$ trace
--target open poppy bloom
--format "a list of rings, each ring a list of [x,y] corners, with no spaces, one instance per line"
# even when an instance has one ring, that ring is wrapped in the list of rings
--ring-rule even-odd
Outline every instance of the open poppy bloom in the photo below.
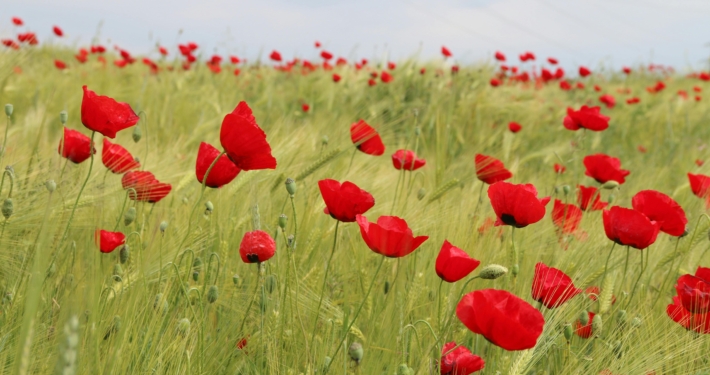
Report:
[[[481,154],[476,154],[475,158],[476,174],[478,179],[488,184],[493,184],[497,182],[506,180],[512,177],[512,173],[505,168],[503,162],[493,157]]]
[[[344,222],[354,222],[357,215],[363,214],[373,207],[375,203],[374,197],[366,191],[360,188],[352,182],[346,181],[342,183],[332,179],[319,180],[318,184],[321,194],[326,205],[324,212],[337,220]]]
[[[593,332],[592,321],[595,315],[595,313],[588,311],[588,321],[586,325],[582,325],[581,321],[577,320],[575,323],[575,334],[582,338],[590,338]]]
[[[674,295],[672,304],[667,305],[666,312],[670,318],[688,330],[692,330],[698,333],[710,334],[710,313],[693,314],[686,309],[682,304],[680,297]]]
[[[694,194],[700,198],[706,199],[706,208],[710,208],[710,177],[701,174],[697,174],[687,173],[691,189]]]
[[[680,236],[684,234],[688,220],[681,206],[671,198],[664,194],[654,190],[643,190],[636,194],[632,199],[632,205],[634,209],[646,215],[649,219],[658,223],[661,231],[673,236]]]
[[[650,220],[647,216],[640,212],[635,210],[615,206],[608,210],[603,210],[603,223],[605,232],[608,238],[618,244],[625,246],[630,246],[640,250],[643,250],[655,242],[659,231],[659,226],[657,222]]]
[[[582,290],[575,287],[570,277],[560,270],[555,268],[549,267],[540,262],[536,264],[532,287],[532,296],[534,300],[542,303],[549,309],[555,308],[560,306],[581,292]]]
[[[456,314],[460,321],[473,332],[482,335],[490,342],[508,351],[523,350],[533,348],[542,332],[545,323],[543,315],[527,302],[505,290],[485,289],[474,291],[465,295],[457,305]]]
[[[621,163],[619,159],[603,154],[595,154],[593,155],[585,156],[583,162],[586,168],[585,175],[593,178],[601,184],[605,183],[608,181],[615,181],[622,185],[625,181],[625,177],[629,175],[630,171],[621,169]]]
[[[393,81],[394,79],[394,78],[391,74],[386,71],[384,71],[380,74],[380,78],[383,83],[389,83]]]
[[[446,239],[437,257],[435,265],[435,269],[438,276],[445,281],[451,283],[461,280],[468,275],[480,265],[480,261],[472,258],[463,250],[454,246]]]
[[[377,131],[363,120],[359,120],[358,122],[354,123],[350,126],[350,133],[352,142],[357,148],[359,150],[367,154],[377,156],[384,154],[385,150],[385,147],[380,136]]]
[[[510,122],[508,125],[509,130],[513,133],[515,133],[519,132],[522,128],[522,127],[519,123],[515,122]]]
[[[140,119],[131,108],[129,104],[116,101],[110,97],[97,95],[86,86],[82,86],[84,91],[81,108],[81,121],[88,129],[98,132],[109,138],[115,138],[117,132],[135,125]]]
[[[58,149],[60,155],[76,164],[83,162],[91,156],[91,154],[96,152],[91,143],[91,139],[78,131],[64,127],[64,133],[63,140],[61,140]]]
[[[337,83],[338,82],[340,81],[342,77],[338,74],[333,74],[332,77],[333,82]]]
[[[367,218],[361,215],[357,215],[356,220],[359,226],[362,237],[369,248],[376,253],[389,257],[403,257],[409,254],[415,250],[424,242],[428,239],[428,236],[420,236],[414,237],[411,230],[405,220],[395,216],[380,216],[376,223],[370,223]]]
[[[268,260],[275,255],[276,246],[275,242],[267,232],[260,230],[257,230],[245,233],[240,244],[239,250],[241,258],[244,263],[260,263]]]
[[[112,232],[104,230],[95,230],[95,240],[100,249],[101,253],[110,253],[116,249],[116,248],[125,243],[126,236],[120,232]]]
[[[581,210],[586,211],[602,210],[607,207],[608,203],[600,201],[601,193],[596,187],[587,187],[582,185],[578,185],[577,198],[577,202]]]
[[[600,113],[600,107],[589,107],[585,105],[576,111],[571,108],[567,108],[567,115],[564,119],[563,124],[565,128],[575,131],[581,128],[588,129],[592,131],[602,131],[608,128],[609,124],[609,117],[605,116]]]
[[[675,286],[677,293],[683,307],[691,313],[696,314],[703,314],[710,311],[710,281],[708,278],[710,275],[710,269],[699,267],[695,275],[686,274],[679,277]]]
[[[129,198],[133,200],[151,203],[156,203],[163,199],[170,193],[172,186],[169,184],[158,181],[152,173],[147,171],[132,171],[125,174],[122,178],[122,186],[124,190],[132,189],[136,192],[131,191],[129,194]]]
[[[220,158],[215,164],[210,171],[204,186],[212,188],[219,188],[229,183],[237,177],[241,170],[229,159],[227,155],[220,155],[220,151],[211,145],[205,142],[201,142],[196,161],[196,177],[199,182],[202,183],[205,175],[215,159],[219,156]]]
[[[282,61],[282,57],[280,53],[278,51],[274,50],[273,50],[269,56],[271,60],[278,62],[280,62]]]
[[[579,75],[582,77],[586,77],[590,75],[591,73],[591,72],[588,68],[584,66],[580,66],[579,69]]]
[[[582,210],[575,205],[562,203],[559,199],[555,199],[552,214],[553,223],[562,230],[562,233],[569,234],[574,233],[577,231],[582,218]]]
[[[490,186],[488,190],[488,195],[497,217],[495,226],[506,225],[510,225],[517,228],[522,228],[539,221],[545,216],[545,206],[550,200],[549,196],[538,200],[537,191],[532,184],[513,184],[501,181]]]
[[[457,346],[455,342],[450,342],[445,344],[442,350],[442,356],[440,362],[440,375],[468,375],[481,370],[484,368],[485,364],[484,360],[477,356],[471,353],[471,351],[465,347],[461,346]]]
[[[271,148],[266,139],[266,135],[257,123],[251,109],[246,102],[241,101],[231,113],[225,116],[222,123],[220,133],[220,140],[223,147],[229,158],[239,169],[244,170],[275,169],[277,165],[276,159],[271,155]]]
[[[441,51],[442,54],[445,58],[452,57],[452,54],[448,48],[444,46],[442,46]]]
[[[140,167],[140,163],[136,161],[130,153],[123,147],[118,144],[113,144],[105,138],[103,140],[102,161],[105,166],[112,172],[116,174],[121,174]]]
[[[395,152],[392,156],[392,161],[395,168],[399,170],[406,170],[413,171],[423,167],[426,163],[425,159],[418,158],[414,152],[410,150],[406,150],[400,149]]]

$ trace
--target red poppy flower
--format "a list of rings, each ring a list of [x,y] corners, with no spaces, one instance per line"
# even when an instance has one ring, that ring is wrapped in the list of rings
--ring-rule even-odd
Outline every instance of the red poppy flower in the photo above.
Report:
[[[239,250],[241,258],[244,263],[258,263],[267,261],[274,256],[276,248],[275,240],[266,232],[261,230],[250,231],[245,233],[240,244]]]
[[[555,173],[559,174],[563,174],[566,170],[566,167],[560,164],[555,163],[554,165],[554,169]]]
[[[273,50],[270,55],[270,59],[277,62],[281,62],[282,61],[282,57],[280,53],[278,51],[274,50]]]
[[[545,323],[543,315],[527,302],[505,290],[483,289],[466,294],[457,305],[456,312],[458,318],[472,332],[483,335],[488,341],[508,351],[529,349],[535,346]]]
[[[351,139],[358,149],[366,154],[378,156],[383,154],[385,150],[385,147],[377,131],[363,120],[359,120],[357,123],[353,123],[350,128]]]
[[[506,61],[506,57],[505,56],[502,52],[498,51],[496,51],[494,55],[495,59],[498,61]]]
[[[680,236],[684,234],[688,220],[681,206],[670,197],[657,191],[651,190],[643,190],[636,194],[632,199],[632,205],[634,209],[646,215],[649,219],[658,223],[661,231],[673,236]]]
[[[548,62],[553,65],[557,65],[558,64],[558,60],[554,58],[551,57],[547,59]]]
[[[445,240],[437,257],[435,265],[435,269],[438,276],[445,281],[451,283],[461,280],[468,275],[480,265],[480,261],[472,258],[463,250],[454,246],[446,240]]]
[[[101,253],[110,253],[116,249],[116,248],[125,243],[126,236],[120,232],[112,232],[104,230],[95,230],[95,240],[100,249]]]
[[[442,54],[445,58],[452,57],[452,54],[448,48],[444,46],[442,46],[441,51]]]
[[[251,110],[245,101],[241,101],[231,113],[225,116],[222,123],[220,134],[220,142],[231,161],[242,170],[275,169],[277,165],[276,159],[271,155],[271,148],[266,139],[266,135],[256,122]]]
[[[590,75],[591,73],[591,71],[587,68],[583,66],[580,66],[579,69],[579,75],[582,77],[586,77]]]
[[[585,156],[583,162],[586,168],[585,175],[593,178],[601,184],[605,183],[608,181],[615,181],[622,185],[625,181],[625,177],[630,174],[630,171],[621,169],[621,163],[619,159],[603,154],[595,154],[593,155]]]
[[[612,95],[608,94],[606,94],[599,97],[599,101],[604,104],[605,104],[607,108],[614,108],[614,107],[616,103],[615,99]]]
[[[237,177],[241,170],[229,159],[227,155],[221,155],[219,160],[215,164],[210,171],[204,186],[212,188],[219,188],[229,183]],[[216,158],[220,155],[220,151],[211,145],[205,142],[201,142],[198,152],[196,162],[196,177],[198,182],[202,183],[205,174]]]
[[[637,104],[641,101],[640,100],[638,97],[633,97],[626,100],[626,103],[630,105]]]
[[[683,305],[679,297],[674,295],[672,304],[667,305],[666,312],[670,318],[688,330],[692,330],[698,333],[709,334],[710,332],[710,313],[698,314],[694,314],[688,311]]]
[[[75,130],[64,127],[64,134],[63,138],[60,142],[58,149],[60,155],[76,164],[83,162],[91,156],[91,153],[96,153],[91,144],[91,139],[87,136]]]
[[[627,74],[627,75],[631,73],[631,68],[627,67],[623,67],[622,69],[623,73]]]
[[[601,92],[601,87],[598,85],[594,85],[593,87],[595,91],[599,92],[600,90]],[[600,100],[601,102],[601,98],[600,96]]]
[[[659,231],[659,224],[650,220],[647,216],[640,212],[635,210],[615,206],[608,210],[603,210],[603,222],[606,235],[611,240],[621,245],[633,247],[637,249],[642,250],[646,248],[655,242]]]
[[[328,52],[329,51],[322,50],[320,54],[320,55],[323,59],[328,60],[332,59],[333,57],[332,53]]]
[[[392,82],[394,78],[391,74],[386,71],[384,71],[380,74],[380,78],[383,83],[388,83]]]
[[[590,338],[593,332],[592,321],[595,315],[593,312],[588,312],[588,321],[586,325],[582,325],[581,321],[577,320],[575,323],[575,334],[582,338]]]
[[[478,356],[472,354],[470,350],[462,346],[457,346],[455,342],[450,342],[445,344],[442,350],[442,356],[440,362],[440,375],[468,375],[481,370],[485,367],[485,361]]]
[[[301,107],[303,112],[308,112],[310,108],[310,106],[309,105],[304,103]]]
[[[512,173],[505,168],[503,162],[493,157],[481,154],[476,154],[475,159],[476,174],[478,179],[488,184],[492,184],[497,182],[506,180],[512,177]]]
[[[700,174],[695,174],[687,173],[691,189],[694,194],[700,198],[706,199],[706,207],[710,207],[710,177]]]
[[[377,84],[377,82],[373,79],[368,79],[368,86],[372,87],[373,86]]]
[[[22,26],[24,24],[22,19],[18,17],[12,17],[12,23],[16,26]]]
[[[60,70],[62,70],[66,69],[67,65],[63,61],[59,60],[55,60],[54,63],[55,67]]]
[[[499,80],[495,78],[492,78],[489,83],[493,87],[497,87],[503,83]]]
[[[588,107],[585,105],[576,111],[571,108],[567,108],[567,115],[562,122],[565,128],[575,131],[581,128],[588,129],[592,131],[602,131],[608,128],[609,124],[609,117],[605,116],[600,113],[600,107]]]
[[[324,212],[337,220],[344,222],[354,222],[357,215],[365,213],[374,206],[375,201],[373,196],[353,183],[348,181],[341,183],[332,179],[319,180],[318,184],[321,194],[326,205]]]
[[[338,82],[341,80],[341,76],[337,74],[333,74],[332,77],[333,82],[337,83]]]
[[[81,108],[81,122],[89,129],[98,132],[109,138],[115,138],[117,132],[135,125],[139,120],[139,118],[127,103],[118,102],[109,97],[96,95],[96,93],[83,86],[84,93]]]
[[[135,160],[128,150],[118,144],[113,144],[106,138],[103,139],[102,161],[105,166],[112,172],[116,174],[122,174],[126,172],[140,167],[140,163]]]
[[[519,132],[522,128],[522,126],[516,122],[510,122],[508,125],[509,130],[513,133],[515,133]]]
[[[543,303],[548,309],[555,308],[560,306],[581,292],[582,290],[575,287],[570,277],[560,270],[555,268],[549,267],[540,262],[536,264],[532,287],[532,296],[534,300]]]
[[[156,179],[152,173],[147,171],[129,171],[122,178],[122,186],[125,191],[131,188],[135,190],[135,193],[131,192],[129,193],[129,197],[133,200],[151,203],[157,203],[168,195],[173,187],[170,184],[162,183]]]
[[[686,274],[679,277],[675,286],[677,293],[683,307],[691,313],[696,314],[703,314],[710,311],[710,282],[700,277],[688,274]]]
[[[426,163],[425,159],[418,158],[414,152],[410,150],[406,150],[400,149],[395,152],[392,156],[392,161],[395,168],[399,170],[408,170],[413,171],[423,167]]]
[[[597,301],[599,297],[601,294],[600,288],[596,286],[590,286],[585,289],[585,294],[593,301]],[[611,305],[615,304],[616,300],[616,296],[612,295]]]
[[[63,31],[60,27],[56,26],[54,26],[53,29],[54,34],[58,37],[62,37],[64,35]]]
[[[539,221],[545,216],[545,207],[551,198],[547,197],[540,199],[537,198],[537,191],[532,184],[513,184],[502,181],[491,184],[488,190],[488,195],[497,217],[496,226],[506,225],[510,225],[518,228],[522,228]]]
[[[600,199],[601,195],[599,190],[595,187],[589,187],[578,185],[577,202],[582,211],[588,211],[601,210],[607,207],[608,203],[606,202],[601,202]]]
[[[357,215],[356,220],[360,228],[361,235],[369,248],[376,253],[389,257],[403,257],[409,254],[415,250],[424,242],[428,239],[428,236],[420,236],[414,237],[411,230],[405,220],[395,216],[380,216],[376,223],[370,223],[367,218],[361,215]]]
[[[573,233],[577,231],[582,218],[582,210],[575,205],[562,203],[559,199],[556,199],[554,203],[552,214],[553,223],[566,234]]]
[[[704,165],[704,161],[700,159],[696,159],[695,162],[695,164],[699,167],[703,166]]]
[[[396,63],[392,62],[388,62],[387,65],[388,69],[391,70],[395,70],[396,68]]]
[[[426,68],[424,67],[422,68],[421,68],[419,72],[420,72],[420,75],[424,75],[426,72]]]

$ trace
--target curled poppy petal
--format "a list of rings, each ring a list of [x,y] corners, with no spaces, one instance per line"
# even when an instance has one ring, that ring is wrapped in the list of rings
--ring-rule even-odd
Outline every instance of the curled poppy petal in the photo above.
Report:
[[[109,138],[115,138],[117,132],[132,126],[138,122],[139,118],[127,103],[118,102],[111,98],[106,96],[101,96],[83,86],[84,93],[81,108],[81,121],[88,129],[98,132]]]
[[[621,169],[621,161],[617,158],[611,157],[604,154],[595,154],[593,155],[585,156],[583,162],[586,169],[585,174],[586,175],[593,178],[601,184],[611,181],[615,181],[622,185],[625,181],[625,177],[631,173],[627,170]]]
[[[120,232],[112,232],[104,230],[95,230],[95,239],[102,253],[109,253],[115,250],[119,246],[125,243],[126,236]]]
[[[414,251],[424,242],[428,239],[428,236],[422,236],[414,237],[411,230],[405,220],[395,216],[380,216],[376,223],[370,223],[367,218],[361,215],[357,215],[356,220],[360,228],[361,234],[368,247],[373,251],[387,257],[403,257]]]
[[[426,161],[417,157],[417,156],[413,151],[400,149],[395,152],[392,156],[393,165],[396,169],[401,170],[406,170],[413,171],[418,169],[422,167],[426,164]]]
[[[219,156],[220,158],[211,169],[206,181],[204,185],[213,188],[219,188],[229,183],[237,177],[241,170],[225,155],[220,155],[220,151],[211,145],[205,142],[201,142],[196,161],[196,177],[198,182],[202,183],[205,175],[215,159]]]
[[[661,231],[673,236],[681,236],[685,233],[688,220],[681,206],[670,197],[657,191],[651,190],[643,190],[636,194],[632,199],[632,205],[634,209],[646,215],[649,219],[658,223]]]
[[[335,219],[344,222],[354,222],[357,215],[363,214],[373,207],[375,203],[374,197],[369,193],[356,185],[348,181],[341,183],[335,180],[328,179],[318,181],[319,188],[326,206],[326,213]]]
[[[222,123],[220,134],[220,141],[229,158],[238,167],[242,170],[275,169],[277,164],[276,160],[271,153],[271,148],[266,139],[266,135],[256,122],[251,110],[245,101],[240,102],[232,113],[226,115]]]
[[[95,154],[96,150],[92,147],[90,138],[78,131],[64,127],[64,133],[63,138],[59,144],[58,151],[60,155],[76,164],[78,164],[84,161],[90,157],[93,152]]]
[[[358,122],[351,125],[350,130],[351,139],[354,145],[361,151],[367,154],[377,156],[384,154],[385,151],[385,147],[380,136],[377,131],[363,120],[359,120]]]
[[[103,140],[102,161],[105,166],[112,172],[116,174],[121,174],[140,167],[140,163],[136,161],[130,153],[125,148],[118,144],[113,144],[105,138]]]
[[[532,297],[537,301],[542,303],[549,309],[555,308],[560,306],[581,292],[581,290],[575,287],[570,277],[560,270],[552,267],[550,267],[540,262],[536,264],[532,287]]]
[[[499,181],[507,180],[513,176],[511,172],[507,170],[501,161],[493,157],[476,153],[475,160],[476,174],[478,179],[487,184],[493,184]]]
[[[129,192],[129,199],[151,203],[157,203],[168,195],[173,187],[170,184],[162,183],[156,179],[152,173],[147,171],[133,171],[125,173],[122,179],[122,186],[124,190],[134,189]]]
[[[472,258],[464,251],[454,246],[446,239],[437,257],[435,265],[435,269],[438,276],[445,281],[451,283],[461,280],[468,275],[480,265],[480,261]]]
[[[605,116],[600,113],[600,107],[591,107],[583,106],[578,110],[574,111],[571,107],[567,109],[567,116],[564,118],[563,123],[564,127],[570,130],[577,130],[581,128],[588,129],[592,131],[602,131],[608,128],[609,124],[609,117]]]

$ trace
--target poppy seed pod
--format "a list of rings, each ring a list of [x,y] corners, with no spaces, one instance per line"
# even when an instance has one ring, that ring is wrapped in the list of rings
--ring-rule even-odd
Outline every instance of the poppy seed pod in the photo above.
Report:
[[[292,248],[294,243],[295,236],[292,234],[288,236],[287,237],[287,246],[290,248]]]
[[[68,115],[67,111],[61,111],[59,115],[60,121],[62,125],[65,125],[68,119]]]
[[[279,217],[278,222],[278,226],[283,230],[287,229],[286,228],[288,218],[287,217],[285,214],[281,214]]]
[[[294,196],[297,190],[297,187],[294,179],[290,178],[285,179],[285,183],[286,189],[290,196]]]
[[[592,329],[594,333],[596,336],[600,336],[602,334],[603,324],[602,319],[602,315],[600,314],[596,314],[592,319]]]
[[[507,268],[501,265],[495,264],[490,265],[486,266],[481,270],[479,274],[479,278],[484,279],[491,280],[496,279],[504,275],[508,272]]]
[[[194,281],[198,281],[199,279],[199,271],[195,271],[192,273],[192,277]]]
[[[360,361],[361,361],[364,354],[364,352],[363,348],[361,344],[357,342],[353,342],[350,346],[348,350],[349,355],[352,360],[356,362],[359,366]]]
[[[564,336],[567,342],[569,343],[570,339],[571,340],[573,333],[572,325],[568,323],[567,322],[564,326],[563,330]]]
[[[516,264],[514,265],[513,266],[511,272],[514,277],[518,277],[517,276],[519,272],[519,266],[520,265]]]
[[[56,182],[55,181],[50,179],[45,182],[45,186],[47,190],[51,193],[55,191],[57,186]]]
[[[620,185],[618,181],[613,180],[609,180],[602,184],[601,187],[604,189],[611,190],[616,188]]]
[[[190,331],[190,326],[191,324],[189,319],[188,318],[184,318],[178,321],[177,329],[177,332],[184,337],[188,335]]]
[[[132,139],[133,139],[135,143],[137,143],[141,140],[142,136],[142,131],[140,127],[141,126],[135,126],[133,131],[132,134]]]
[[[13,105],[11,104],[6,104],[5,107],[5,113],[7,117],[8,117],[12,116],[13,112]]]
[[[390,290],[390,286],[391,286],[389,281],[385,281],[384,285],[383,289],[384,287],[384,293],[385,295],[388,294],[389,290]]]
[[[201,267],[203,264],[202,259],[199,257],[195,257],[193,261],[193,268],[199,271]]]
[[[119,254],[120,264],[124,264],[129,260],[130,254],[130,249],[128,245],[124,244],[122,248],[120,249]]]
[[[276,277],[273,275],[268,275],[265,279],[265,285],[266,291],[270,294],[272,293],[276,285]]]
[[[205,214],[208,215],[212,213],[214,209],[214,206],[212,202],[211,201],[207,201],[205,204]]]
[[[569,185],[564,185],[562,188],[563,191],[565,195],[568,195],[570,193],[571,189]]]
[[[135,207],[129,207],[125,214],[124,215],[124,224],[125,226],[129,226],[136,218],[136,214],[137,214]]]
[[[322,146],[327,146],[329,142],[329,137],[326,135],[325,134],[322,138],[321,142]]]
[[[210,304],[214,303],[218,299],[219,293],[218,288],[216,285],[212,285],[208,290],[207,296],[207,300]]]
[[[422,200],[426,195],[426,190],[424,188],[420,188],[417,194],[417,198],[418,200]]]
[[[164,233],[168,226],[168,222],[166,221],[162,221],[160,224],[159,228],[162,233]]]
[[[579,314],[578,319],[583,326],[585,326],[588,324],[589,320],[589,316],[587,311],[586,310],[582,310]]]
[[[8,198],[4,200],[1,211],[3,216],[7,219],[13,214],[14,210],[14,206],[13,202],[11,198]]]

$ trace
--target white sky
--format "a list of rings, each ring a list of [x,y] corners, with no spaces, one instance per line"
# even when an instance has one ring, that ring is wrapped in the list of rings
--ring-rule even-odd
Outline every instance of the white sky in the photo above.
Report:
[[[358,0],[267,0],[251,1],[229,0],[175,0],[165,1],[143,0],[3,0],[3,11],[0,20],[0,36],[7,37],[14,33],[9,17],[20,16],[30,30],[37,32],[41,42],[49,39],[53,24],[62,27],[67,35],[62,42],[79,46],[88,44],[95,35],[108,46],[118,45],[136,54],[149,53],[157,42],[170,47],[174,56],[176,42],[197,41],[203,55],[231,53],[254,60],[261,52],[264,59],[273,48],[279,50],[286,59],[295,56],[315,59],[317,55],[312,43],[317,39],[334,55],[350,58],[382,58],[386,56],[393,60],[410,57],[417,53],[421,59],[438,58],[441,46],[446,45],[453,53],[456,60],[464,63],[490,59],[494,51],[501,50],[516,62],[518,53],[530,50],[540,58],[555,56],[568,68],[581,64],[595,67],[602,63],[616,67],[649,62],[672,65],[683,70],[691,66],[706,68],[710,49],[710,0],[520,0]]]

